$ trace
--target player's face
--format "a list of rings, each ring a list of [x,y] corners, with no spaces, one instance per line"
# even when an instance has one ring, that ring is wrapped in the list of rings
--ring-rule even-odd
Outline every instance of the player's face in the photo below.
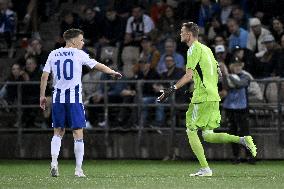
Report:
[[[82,49],[82,48],[84,45],[84,40],[83,35],[80,34],[78,37],[74,38],[73,42],[76,47],[76,48],[81,49]]]
[[[181,29],[181,35],[180,33],[181,38],[181,42],[186,42],[190,41],[190,31],[189,33],[184,25]]]

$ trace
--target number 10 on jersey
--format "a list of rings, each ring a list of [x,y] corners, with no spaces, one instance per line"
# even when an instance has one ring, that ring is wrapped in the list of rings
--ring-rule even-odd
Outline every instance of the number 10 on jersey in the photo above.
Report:
[[[64,79],[69,80],[71,80],[73,77],[73,61],[70,59],[66,59],[63,63],[63,75]],[[55,64],[57,67],[57,77],[59,81],[61,78],[60,63],[61,63],[60,60],[57,60],[55,63]],[[66,72],[69,71],[69,73]]]

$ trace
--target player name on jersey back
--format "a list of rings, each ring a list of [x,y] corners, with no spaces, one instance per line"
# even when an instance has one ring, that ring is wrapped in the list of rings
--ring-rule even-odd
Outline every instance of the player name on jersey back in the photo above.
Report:
[[[56,57],[59,56],[73,56],[74,54],[74,52],[70,51],[64,51],[62,52],[56,52],[54,56]]]

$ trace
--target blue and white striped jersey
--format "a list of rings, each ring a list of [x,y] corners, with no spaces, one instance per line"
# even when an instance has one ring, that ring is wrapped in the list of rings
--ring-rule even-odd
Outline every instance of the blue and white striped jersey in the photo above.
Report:
[[[54,89],[53,94],[53,103],[82,103],[82,93],[81,95],[82,88],[82,84],[81,80],[82,74],[82,65],[86,65],[92,68],[98,63],[96,60],[90,58],[88,54],[81,50],[74,48],[60,48],[52,51],[49,55],[47,61],[43,70],[45,72],[52,73],[53,77],[53,85]]]

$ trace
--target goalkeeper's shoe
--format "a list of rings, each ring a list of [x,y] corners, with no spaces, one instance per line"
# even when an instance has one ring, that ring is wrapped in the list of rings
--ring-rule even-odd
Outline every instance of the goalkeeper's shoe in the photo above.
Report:
[[[58,165],[51,164],[50,173],[52,177],[58,177],[59,176]]]
[[[245,136],[244,139],[245,144],[246,148],[250,151],[253,157],[256,157],[257,153],[257,150],[256,145],[255,145],[251,136]]]
[[[75,177],[86,177],[85,174],[84,174],[82,169],[76,168],[75,169]]]
[[[191,174],[189,175],[192,177],[196,176],[205,177],[211,177],[212,175],[212,170],[208,167],[206,168],[201,168],[197,173]]]

